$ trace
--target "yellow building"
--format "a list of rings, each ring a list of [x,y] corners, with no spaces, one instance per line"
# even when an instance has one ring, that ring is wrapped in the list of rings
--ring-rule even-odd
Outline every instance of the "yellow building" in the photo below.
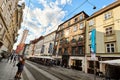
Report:
[[[2,44],[0,50],[6,50],[11,51],[13,47],[14,42],[15,43],[16,38],[18,35],[17,36],[18,29],[19,29],[21,25],[20,25],[22,20],[22,16],[23,12],[22,13],[24,6],[24,4],[20,6],[19,4],[18,6],[18,1],[20,0],[0,0],[0,27],[1,25],[0,29],[1,27],[0,32],[0,44]]]
[[[91,32],[94,28],[96,31],[96,66],[98,70],[99,68],[99,70],[104,72],[105,66],[104,64],[100,64],[99,61],[103,61],[108,60],[116,59],[120,58],[120,15],[119,17],[120,9],[120,1],[117,1],[109,5],[104,8],[103,8],[92,15],[87,19],[86,36],[86,50],[87,62],[86,66],[87,64],[86,72],[90,73],[94,73],[93,66],[93,60],[92,62],[90,53],[91,47],[91,40],[90,35],[91,37]]]
[[[83,11],[82,11],[66,21],[58,26],[58,29],[56,33],[56,38],[55,49],[56,49],[54,53],[56,53],[55,55],[59,58],[61,58],[62,66],[66,67],[70,67],[76,69],[78,69],[84,71],[84,65],[85,57],[84,59],[85,51],[85,34],[86,18],[89,16]]]

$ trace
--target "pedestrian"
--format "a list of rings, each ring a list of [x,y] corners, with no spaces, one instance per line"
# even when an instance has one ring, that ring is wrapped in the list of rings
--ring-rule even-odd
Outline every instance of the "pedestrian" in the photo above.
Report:
[[[8,58],[7,56],[7,61],[8,63],[10,59],[12,54],[9,54]]]
[[[13,68],[15,66],[17,59],[17,55],[15,55],[13,59]]]
[[[16,73],[15,78],[21,79],[21,74],[23,70],[25,62],[25,60],[22,56],[21,58],[20,56],[19,61],[17,65],[18,69]]]
[[[14,54],[11,54],[10,61],[11,59],[10,64],[13,60]]]

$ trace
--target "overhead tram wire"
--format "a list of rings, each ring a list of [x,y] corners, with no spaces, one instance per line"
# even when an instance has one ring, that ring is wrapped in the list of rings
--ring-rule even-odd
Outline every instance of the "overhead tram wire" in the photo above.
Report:
[[[76,8],[65,17],[62,19],[62,21],[72,14],[73,13],[79,8],[87,2],[89,0],[86,0]],[[61,11],[67,6],[65,5]],[[58,25],[56,23],[56,25],[54,27]],[[58,29],[57,27],[57,29],[56,32]]]
[[[86,0],[76,8],[65,17],[61,20],[63,20],[67,18],[68,17],[78,9],[82,6],[87,2],[89,1],[87,0]]]

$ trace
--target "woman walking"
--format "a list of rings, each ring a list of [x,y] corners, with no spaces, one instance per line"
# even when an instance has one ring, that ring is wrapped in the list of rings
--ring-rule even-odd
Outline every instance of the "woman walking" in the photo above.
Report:
[[[18,69],[16,73],[15,78],[17,78],[21,79],[21,74],[23,70],[25,62],[25,60],[22,56],[21,58],[20,56],[19,61],[17,65]]]

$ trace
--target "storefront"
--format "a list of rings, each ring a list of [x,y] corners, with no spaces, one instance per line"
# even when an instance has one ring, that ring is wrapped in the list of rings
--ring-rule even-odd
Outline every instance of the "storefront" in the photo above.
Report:
[[[116,60],[112,60],[100,61],[101,64],[105,65],[104,71],[105,70],[104,74],[106,79],[110,79],[119,80],[120,78],[120,59],[114,59]]]
[[[70,56],[69,62],[69,66],[73,69],[80,70],[80,71],[84,71],[84,66],[85,64],[84,59],[86,59],[82,56]]]

